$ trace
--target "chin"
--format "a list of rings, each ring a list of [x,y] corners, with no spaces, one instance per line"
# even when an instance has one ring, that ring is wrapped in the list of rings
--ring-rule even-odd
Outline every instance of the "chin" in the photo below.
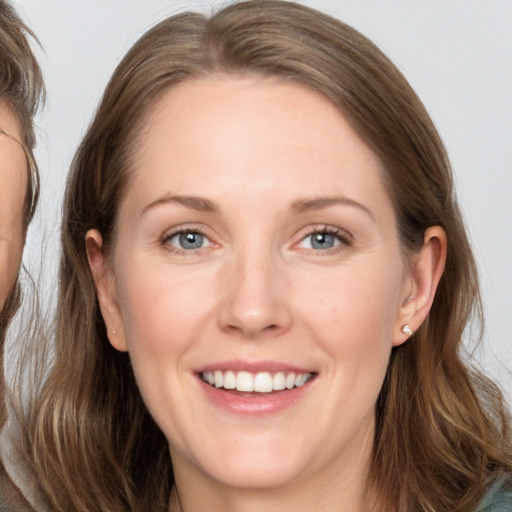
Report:
[[[273,439],[267,438],[263,439],[254,434],[246,438],[235,438],[227,439],[212,446],[213,450],[203,450],[195,459],[193,465],[211,480],[227,487],[248,490],[269,490],[283,487],[299,478],[310,466],[308,454],[301,450],[301,446],[288,444],[281,436]]]
[[[301,473],[288,465],[286,461],[282,460],[271,463],[268,461],[247,461],[238,463],[235,465],[227,464],[211,473],[210,476],[217,481],[228,487],[256,491],[277,489],[284,487],[298,478]]]

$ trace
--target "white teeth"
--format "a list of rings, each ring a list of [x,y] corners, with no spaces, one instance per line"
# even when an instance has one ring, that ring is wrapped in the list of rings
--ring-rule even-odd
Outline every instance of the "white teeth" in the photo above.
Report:
[[[254,388],[253,378],[251,374],[247,372],[238,372],[236,382],[237,382],[236,387],[237,391],[248,392],[253,392]]]
[[[272,376],[268,373],[258,373],[254,379],[254,391],[259,392],[271,392],[273,388],[272,381]]]
[[[217,370],[217,371],[214,372],[214,384],[216,388],[220,388],[223,387],[223,383],[224,379],[223,374],[222,372]]]
[[[236,387],[237,382],[237,378],[234,372],[230,371],[226,371],[224,375],[224,386],[222,386],[226,389],[235,389]]]
[[[307,379],[307,375],[305,374],[297,374],[295,380],[295,385],[296,387],[300,387],[304,385],[306,383]]]
[[[286,381],[285,376],[283,372],[277,372],[273,377],[272,382],[272,386],[274,390],[284,390],[286,386]]]
[[[235,389],[242,392],[251,392],[268,393],[274,391],[288,390],[302,386],[311,379],[312,373],[301,373],[289,372],[291,373],[279,372],[273,374],[269,372],[261,372],[254,374],[244,371],[237,372],[229,371],[223,372],[219,370],[202,372],[201,376],[202,380],[216,388],[222,388],[230,390]]]
[[[203,375],[203,380],[213,386],[215,382],[214,375],[213,377],[213,372],[204,372]]]

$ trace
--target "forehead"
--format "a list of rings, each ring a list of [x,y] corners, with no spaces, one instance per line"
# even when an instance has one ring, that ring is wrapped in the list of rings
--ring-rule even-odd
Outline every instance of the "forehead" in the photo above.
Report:
[[[238,193],[241,201],[257,197],[260,192],[271,191],[282,200],[294,200],[293,194],[316,196],[334,192],[349,193],[361,196],[367,191],[387,202],[387,196],[382,181],[382,171],[379,159],[357,134],[335,106],[321,95],[297,84],[264,78],[243,78],[215,76],[184,82],[166,92],[145,120],[133,162],[128,193],[140,197],[155,191],[199,195],[222,195],[229,191]]]

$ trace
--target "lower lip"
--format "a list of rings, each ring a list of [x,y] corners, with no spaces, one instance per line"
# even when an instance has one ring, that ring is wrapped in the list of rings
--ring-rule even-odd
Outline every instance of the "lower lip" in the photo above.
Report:
[[[268,415],[279,412],[291,406],[301,399],[310,387],[314,379],[310,379],[307,383],[302,386],[291,389],[269,393],[251,393],[241,394],[220,388],[216,388],[206,383],[198,376],[199,382],[209,401],[219,407],[236,414],[254,416]]]

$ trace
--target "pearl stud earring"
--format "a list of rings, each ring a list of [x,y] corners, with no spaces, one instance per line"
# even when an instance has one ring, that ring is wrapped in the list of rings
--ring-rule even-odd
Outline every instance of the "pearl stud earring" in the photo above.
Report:
[[[406,324],[401,328],[402,332],[408,336],[410,336],[414,333],[413,332],[408,324]]]

